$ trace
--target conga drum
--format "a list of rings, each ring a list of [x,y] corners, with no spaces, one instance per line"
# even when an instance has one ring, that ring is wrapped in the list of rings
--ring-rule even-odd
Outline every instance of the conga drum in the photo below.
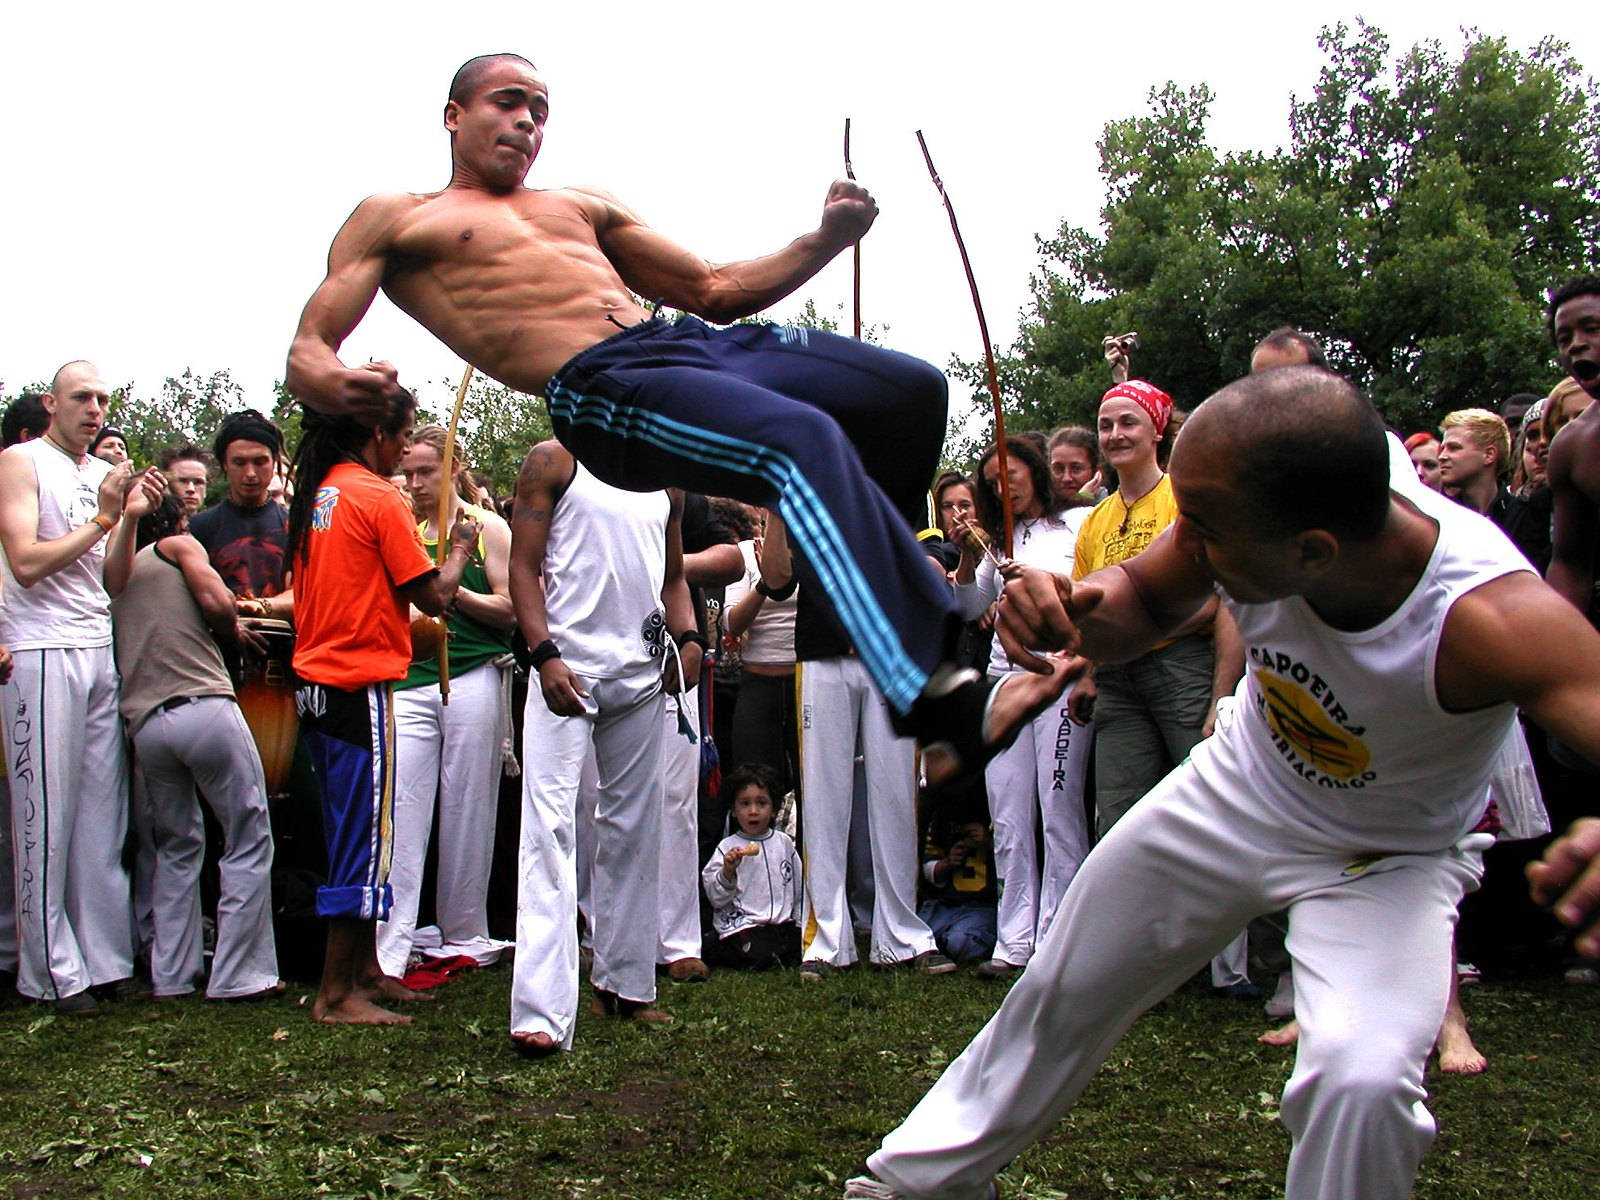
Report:
[[[269,646],[265,659],[247,652],[242,655],[241,678],[237,688],[237,699],[261,758],[268,795],[277,795],[285,790],[293,759],[299,724],[295,695],[296,681],[292,668],[294,632],[291,622],[270,618],[243,617],[240,624],[259,635]]]

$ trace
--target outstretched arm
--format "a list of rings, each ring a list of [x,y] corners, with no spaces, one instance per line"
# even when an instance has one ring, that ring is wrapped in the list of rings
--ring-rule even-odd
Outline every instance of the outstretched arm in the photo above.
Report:
[[[412,196],[373,196],[362,202],[342,227],[330,249],[327,275],[306,305],[289,352],[286,377],[287,390],[307,406],[328,415],[380,418],[388,414],[388,404],[397,387],[397,371],[389,363],[371,363],[355,368],[346,367],[338,357],[338,349],[366,314],[382,282],[397,220],[416,201]]]
[[[1068,651],[1104,664],[1127,661],[1186,628],[1215,597],[1213,579],[1195,556],[1185,551],[1179,543],[1180,523],[1162,532],[1143,552],[1121,564],[1096,571],[1080,580],[1032,568],[1009,568],[995,628],[1013,664],[1046,674],[1052,666],[1033,651]]]
[[[600,246],[627,285],[639,295],[723,323],[762,311],[808,281],[841,251],[859,241],[875,220],[878,208],[869,193],[851,180],[838,180],[828,190],[819,226],[773,254],[715,266],[656,232],[619,201],[605,193],[580,189],[601,202],[603,211],[596,227]]]

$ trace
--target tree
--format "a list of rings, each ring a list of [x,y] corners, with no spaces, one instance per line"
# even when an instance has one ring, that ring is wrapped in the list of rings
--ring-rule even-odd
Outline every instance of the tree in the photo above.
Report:
[[[132,459],[141,466],[154,463],[163,449],[191,441],[207,448],[225,416],[246,407],[242,388],[225,369],[204,377],[187,368],[179,377],[167,377],[156,397],[139,397],[130,383],[117,391],[106,422],[122,431]]]
[[[1104,334],[1138,328],[1145,344],[1133,367],[1189,407],[1247,370],[1253,343],[1276,325],[1295,325],[1323,342],[1332,365],[1367,390],[1390,422],[1407,429],[1435,423],[1445,411],[1474,404],[1495,408],[1513,391],[1546,391],[1555,376],[1542,322],[1544,289],[1594,266],[1600,229],[1600,108],[1595,87],[1559,40],[1546,39],[1524,54],[1502,40],[1469,33],[1459,56],[1447,55],[1438,41],[1421,42],[1390,67],[1389,41],[1379,30],[1360,22],[1324,28],[1318,42],[1327,59],[1310,99],[1290,99],[1291,146],[1272,152],[1219,153],[1205,139],[1211,92],[1205,87],[1152,89],[1149,115],[1110,122],[1099,144],[1107,195],[1099,234],[1065,224],[1039,244],[1042,264],[1031,281],[1034,310],[999,369],[1015,428],[1046,428],[1069,421],[1088,423],[1109,381],[1098,344]],[[975,389],[983,377],[975,364],[956,364]],[[972,410],[987,412],[988,396],[979,391]],[[978,439],[966,437],[953,446],[969,453]]]

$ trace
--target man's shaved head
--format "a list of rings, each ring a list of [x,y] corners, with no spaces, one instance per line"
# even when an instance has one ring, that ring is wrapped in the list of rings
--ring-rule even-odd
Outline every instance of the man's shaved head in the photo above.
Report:
[[[1173,462],[1174,475],[1181,473],[1183,461],[1202,456],[1230,464],[1240,505],[1263,536],[1290,536],[1311,529],[1323,529],[1341,538],[1364,539],[1376,536],[1383,528],[1389,508],[1389,458],[1384,421],[1368,401],[1349,381],[1320,367],[1298,366],[1277,368],[1242,378],[1209,398],[1193,412],[1176,446]]]
[[[478,90],[487,71],[496,63],[508,60],[519,62],[525,65],[531,70],[535,69],[533,64],[523,56],[508,51],[479,56],[469,60],[458,69],[451,83],[448,100],[465,105]]]
[[[63,378],[69,375],[73,376],[86,374],[93,377],[99,375],[98,369],[89,360],[72,360],[59,367],[53,376],[50,389],[51,395],[59,395]]]

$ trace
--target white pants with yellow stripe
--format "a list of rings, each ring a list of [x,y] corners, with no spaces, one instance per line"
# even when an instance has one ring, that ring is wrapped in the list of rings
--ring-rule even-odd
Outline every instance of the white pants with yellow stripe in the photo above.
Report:
[[[858,658],[842,657],[801,663],[800,743],[805,886],[808,911],[802,957],[844,968],[856,962],[857,954],[845,891],[856,754],[864,760],[867,820],[871,847],[873,902],[870,959],[880,965],[902,962],[936,947],[932,932],[916,914],[917,852],[915,742],[893,734],[888,706]]]

